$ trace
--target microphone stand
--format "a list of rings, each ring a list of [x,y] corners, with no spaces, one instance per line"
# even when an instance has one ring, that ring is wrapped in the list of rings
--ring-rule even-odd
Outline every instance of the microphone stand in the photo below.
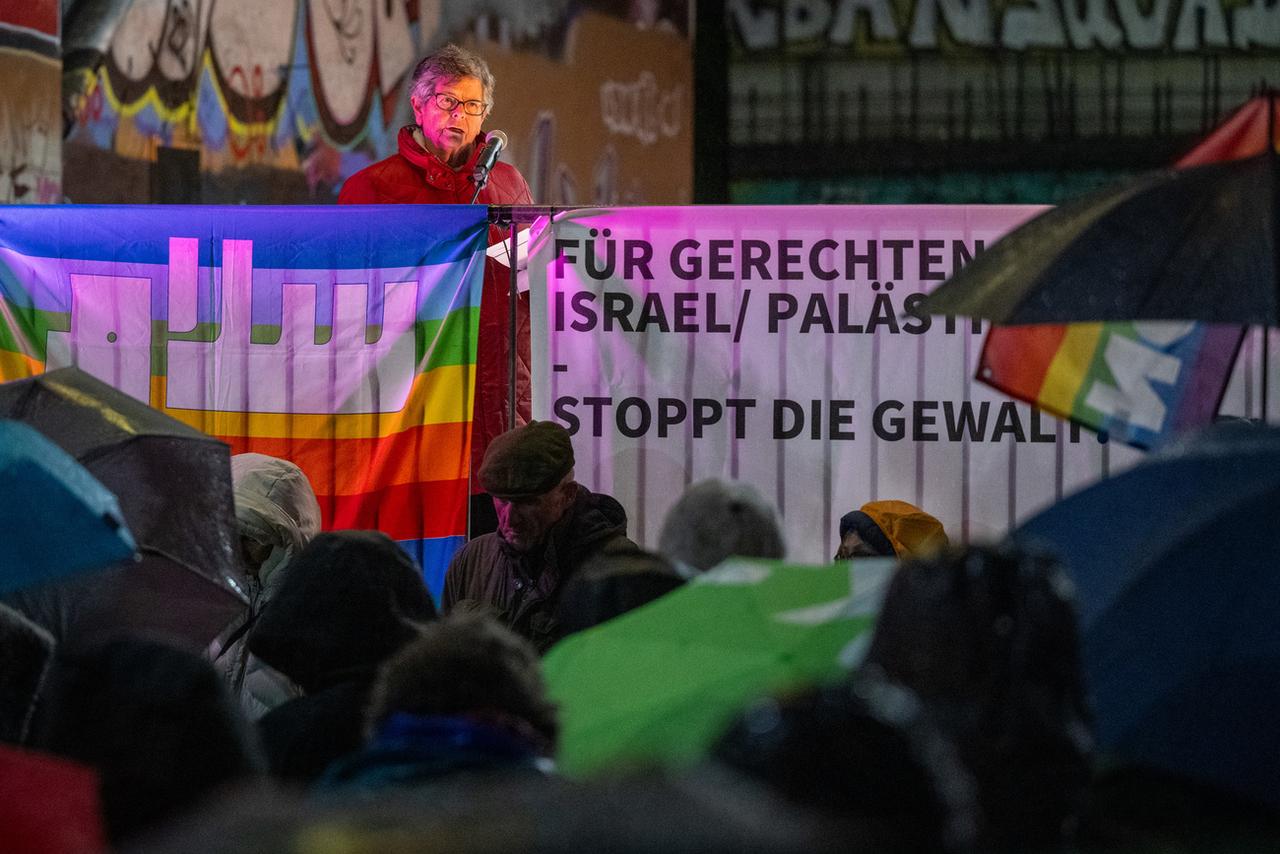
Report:
[[[475,204],[481,191],[487,184],[490,169],[478,170],[473,174],[472,179],[475,184],[475,190],[470,200],[469,204]]]

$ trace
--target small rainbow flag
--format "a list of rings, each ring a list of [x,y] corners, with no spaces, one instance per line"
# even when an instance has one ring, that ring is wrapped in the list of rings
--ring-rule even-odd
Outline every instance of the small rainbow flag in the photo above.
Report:
[[[1241,326],[1181,322],[1154,321],[1031,325],[992,328],[985,341],[977,377],[1007,394],[1141,448],[1152,448],[1174,433],[1212,421],[1221,402],[1244,333]]]
[[[380,529],[401,543],[423,566],[429,588],[438,595],[450,556],[465,539],[475,362],[487,220],[484,206],[367,206],[358,210],[324,207],[0,206],[0,380],[16,379],[72,364],[230,445],[233,453],[258,452],[293,460],[306,472],[319,498],[325,529]]]

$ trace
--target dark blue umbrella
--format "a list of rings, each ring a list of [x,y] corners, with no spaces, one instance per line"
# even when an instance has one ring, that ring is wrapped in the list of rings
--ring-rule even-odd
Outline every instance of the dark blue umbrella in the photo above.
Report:
[[[1066,499],[1024,524],[1013,536],[1019,542],[1049,545],[1064,559],[1077,588],[1082,634],[1083,660],[1095,704],[1098,745],[1106,753],[1218,785],[1273,805],[1280,805],[1280,635],[1275,608],[1280,601],[1280,429],[1232,426],[1213,430]]]
[[[0,419],[0,594],[108,566],[135,555],[135,545],[116,498],[75,459],[31,427],[15,421]]]

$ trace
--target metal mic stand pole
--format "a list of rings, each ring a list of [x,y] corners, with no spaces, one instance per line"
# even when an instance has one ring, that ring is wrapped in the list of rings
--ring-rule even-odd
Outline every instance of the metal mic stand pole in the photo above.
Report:
[[[509,255],[510,267],[509,320],[509,356],[508,360],[509,378],[509,396],[508,429],[514,429],[517,425],[517,373],[518,295],[518,225],[514,215],[510,222],[510,251]]]
[[[473,177],[475,184],[475,190],[470,200],[469,204],[475,204],[482,189],[486,186],[489,175],[489,170],[478,170]],[[475,177],[478,175],[478,179]]]

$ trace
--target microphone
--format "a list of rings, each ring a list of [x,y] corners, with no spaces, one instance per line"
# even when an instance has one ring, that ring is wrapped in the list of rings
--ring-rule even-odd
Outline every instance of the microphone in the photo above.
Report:
[[[477,192],[486,185],[491,170],[496,163],[501,152],[508,143],[507,135],[498,129],[487,133],[487,138],[475,165],[471,180],[476,186]]]

